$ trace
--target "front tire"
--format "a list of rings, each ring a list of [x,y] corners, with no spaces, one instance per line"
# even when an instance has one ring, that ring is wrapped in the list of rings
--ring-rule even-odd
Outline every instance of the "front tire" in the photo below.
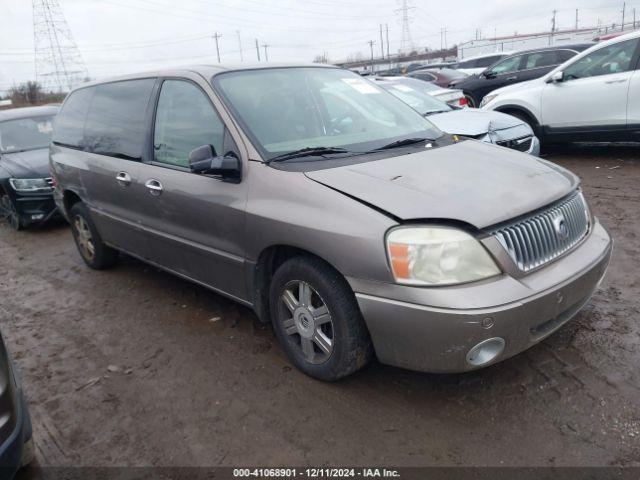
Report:
[[[112,267],[116,262],[118,258],[118,252],[105,244],[102,240],[95,225],[92,220],[88,208],[83,203],[79,202],[74,204],[70,211],[70,221],[74,239],[79,252],[83,260],[90,268],[98,270],[106,269]]]
[[[300,256],[288,260],[279,267],[273,277],[270,288],[270,310],[274,331],[287,356],[296,367],[306,374],[314,378],[327,381],[334,381],[351,374],[364,367],[373,357],[373,349],[369,335],[354,295],[345,279],[333,268],[321,260],[310,256]]]
[[[0,198],[0,207],[2,208],[3,214],[8,224],[14,231],[18,231],[24,229],[24,224],[14,204],[9,195],[5,194]]]

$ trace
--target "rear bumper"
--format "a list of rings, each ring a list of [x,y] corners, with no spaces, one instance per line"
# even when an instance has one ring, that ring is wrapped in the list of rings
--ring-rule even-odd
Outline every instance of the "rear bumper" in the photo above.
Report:
[[[544,268],[518,280],[506,275],[482,282],[454,287],[426,288],[375,285],[349,279],[371,335],[378,359],[383,363],[420,371],[447,373],[469,371],[506,359],[536,344],[570,320],[589,299],[604,275],[612,253],[612,241],[607,231],[596,221],[588,238],[575,250]],[[471,349],[479,343],[494,338],[503,339],[505,349],[489,361],[480,365],[470,363],[468,356]]]

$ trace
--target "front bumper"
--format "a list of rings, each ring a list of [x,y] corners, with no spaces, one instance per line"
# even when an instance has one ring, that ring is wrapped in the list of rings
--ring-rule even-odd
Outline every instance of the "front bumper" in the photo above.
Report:
[[[596,220],[589,236],[574,250],[544,268],[518,279],[505,274],[494,279],[451,287],[423,288],[384,284],[349,279],[370,333],[378,359],[383,363],[414,370],[438,373],[448,373],[468,371],[506,359],[534,345],[558,329],[574,316],[589,299],[604,275],[612,253],[612,239],[600,223]],[[504,350],[492,360],[480,366],[469,363],[467,356],[475,345],[492,338],[504,339]]]
[[[42,224],[48,221],[57,214],[58,210],[54,201],[52,193],[24,194],[15,193],[13,201],[17,211],[21,218],[24,225]]]
[[[531,129],[523,124],[516,127],[489,133],[481,139],[483,142],[496,144],[514,142],[521,138],[525,138],[531,136],[531,141],[527,150],[520,150],[531,155],[538,156],[540,155],[540,142]],[[515,145],[512,147],[505,147],[519,150]]]

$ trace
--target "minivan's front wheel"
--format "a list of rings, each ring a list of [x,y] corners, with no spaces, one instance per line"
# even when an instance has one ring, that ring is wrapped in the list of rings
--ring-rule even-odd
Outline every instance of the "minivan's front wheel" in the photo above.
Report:
[[[315,378],[328,381],[333,381],[353,373],[368,363],[373,353],[371,341],[354,295],[346,281],[340,274],[320,259],[302,256],[288,260],[279,267],[272,280],[270,291],[270,307],[272,323],[277,337],[290,360],[303,372]]]
[[[83,203],[79,202],[71,208],[70,215],[72,232],[78,250],[86,264],[93,269],[105,269],[114,265],[118,257],[118,252],[105,244],[102,240],[91,218],[87,208]]]

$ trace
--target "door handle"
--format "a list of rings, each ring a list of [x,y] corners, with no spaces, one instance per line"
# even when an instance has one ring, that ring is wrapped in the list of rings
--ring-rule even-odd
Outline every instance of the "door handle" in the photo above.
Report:
[[[123,187],[129,186],[131,183],[131,176],[126,172],[122,171],[117,173],[116,178],[117,182]]]
[[[604,82],[607,84],[609,84],[622,83],[627,81],[626,77],[625,79],[614,79]]]
[[[158,196],[162,193],[163,189],[163,187],[161,183],[157,180],[154,179],[150,179],[145,182],[145,186],[149,191],[150,194],[154,196]]]
[[[516,76],[511,76],[513,77],[509,77],[504,80],[508,81],[513,81],[518,79],[518,77]]]

